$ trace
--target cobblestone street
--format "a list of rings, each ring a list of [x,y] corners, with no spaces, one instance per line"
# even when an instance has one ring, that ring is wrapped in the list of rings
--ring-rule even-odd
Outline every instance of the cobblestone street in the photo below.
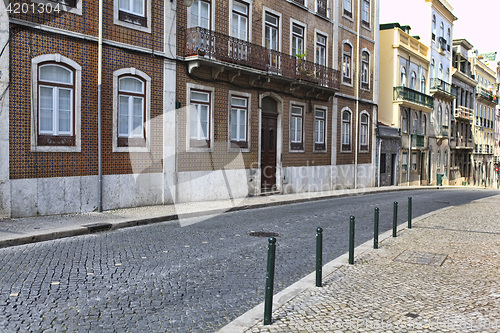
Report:
[[[311,287],[279,308],[273,310],[273,325],[263,326],[261,322],[245,332],[498,332],[500,328],[500,286],[498,280],[500,270],[500,195],[450,209],[443,210],[414,224],[413,229],[402,230],[396,238],[387,237],[378,250],[371,249],[356,257],[355,265],[344,264],[324,279],[324,288]]]

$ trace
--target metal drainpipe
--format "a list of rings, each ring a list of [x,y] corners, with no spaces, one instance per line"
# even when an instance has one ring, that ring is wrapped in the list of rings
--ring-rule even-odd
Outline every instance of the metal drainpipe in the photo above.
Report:
[[[356,132],[354,143],[355,141],[355,157],[354,180],[354,188],[357,188],[358,177],[357,173],[358,169],[358,145],[359,115],[359,80],[360,54],[359,50],[360,40],[360,33],[361,29],[360,22],[361,22],[360,17],[361,11],[360,4],[360,0],[357,0],[357,23],[356,46],[357,57],[356,76],[356,84],[355,95],[356,105],[355,110],[356,108],[356,129],[355,134]]]
[[[103,13],[103,0],[99,0],[99,12],[98,35],[98,208],[98,212],[102,212],[102,148],[102,95],[101,91],[102,77],[102,35]]]

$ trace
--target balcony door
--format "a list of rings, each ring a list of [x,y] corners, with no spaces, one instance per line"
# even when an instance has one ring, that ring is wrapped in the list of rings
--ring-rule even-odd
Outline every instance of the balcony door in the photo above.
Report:
[[[196,51],[206,53],[210,53],[211,45],[210,33],[209,32],[211,29],[211,2],[204,0],[194,0],[192,4],[189,8],[190,13],[189,18],[189,22],[188,24],[189,28],[201,28],[199,33],[196,34],[196,38],[192,42],[191,48]]]
[[[279,50],[279,17],[276,16],[269,13],[265,13],[265,47],[268,51],[268,61],[267,65],[270,72],[276,73],[280,73],[279,54],[277,51]]]
[[[248,21],[249,9],[247,4],[239,1],[233,1],[231,24],[231,37],[233,37],[230,42],[230,51],[231,57],[235,60],[246,60],[248,56],[247,57],[248,48],[247,44],[248,40]]]

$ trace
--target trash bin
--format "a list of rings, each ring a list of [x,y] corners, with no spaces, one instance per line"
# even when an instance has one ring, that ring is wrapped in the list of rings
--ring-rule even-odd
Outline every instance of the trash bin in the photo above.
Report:
[[[466,186],[466,181],[462,181],[462,186]]]
[[[442,186],[442,182],[444,174],[442,174],[438,173],[437,176],[437,186]]]

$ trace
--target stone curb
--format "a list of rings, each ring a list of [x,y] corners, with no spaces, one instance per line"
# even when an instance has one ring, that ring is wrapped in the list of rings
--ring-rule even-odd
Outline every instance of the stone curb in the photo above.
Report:
[[[361,191],[357,190],[349,190],[353,192],[338,191],[341,193],[324,194],[326,195],[309,196],[302,198],[269,202],[264,203],[250,204],[223,209],[203,210],[188,213],[178,214],[172,214],[150,218],[138,219],[133,218],[115,222],[103,222],[109,226],[105,230],[113,230],[130,227],[140,226],[162,222],[172,222],[183,218],[198,217],[253,209],[285,205],[290,204],[308,202],[338,198],[376,193],[403,191],[445,189],[462,188],[464,187],[438,187],[434,186],[428,187],[409,187],[403,187],[385,188],[373,187],[365,188]],[[75,236],[85,235],[97,232],[83,225],[76,225],[71,227],[41,230],[30,235],[24,235],[20,237],[14,237],[10,239],[0,240],[0,248],[22,245],[39,242]]]
[[[256,306],[217,331],[217,333],[226,333],[243,332],[262,321],[264,316],[264,301]],[[309,289],[315,288],[315,280],[316,274],[315,271],[273,296],[273,302],[272,306],[273,312],[300,294]],[[348,261],[349,253],[347,252],[324,265],[322,270],[323,274],[323,280],[328,276],[332,274],[341,267],[348,265]],[[360,255],[368,251],[378,251],[373,248],[373,238],[355,248],[355,258]],[[448,206],[438,210],[422,215],[412,219],[412,224],[420,221],[426,218],[443,212],[455,206]],[[379,246],[385,240],[392,237],[392,228],[379,235]],[[407,229],[408,220],[397,226],[397,234]],[[485,199],[479,199],[478,201]]]

